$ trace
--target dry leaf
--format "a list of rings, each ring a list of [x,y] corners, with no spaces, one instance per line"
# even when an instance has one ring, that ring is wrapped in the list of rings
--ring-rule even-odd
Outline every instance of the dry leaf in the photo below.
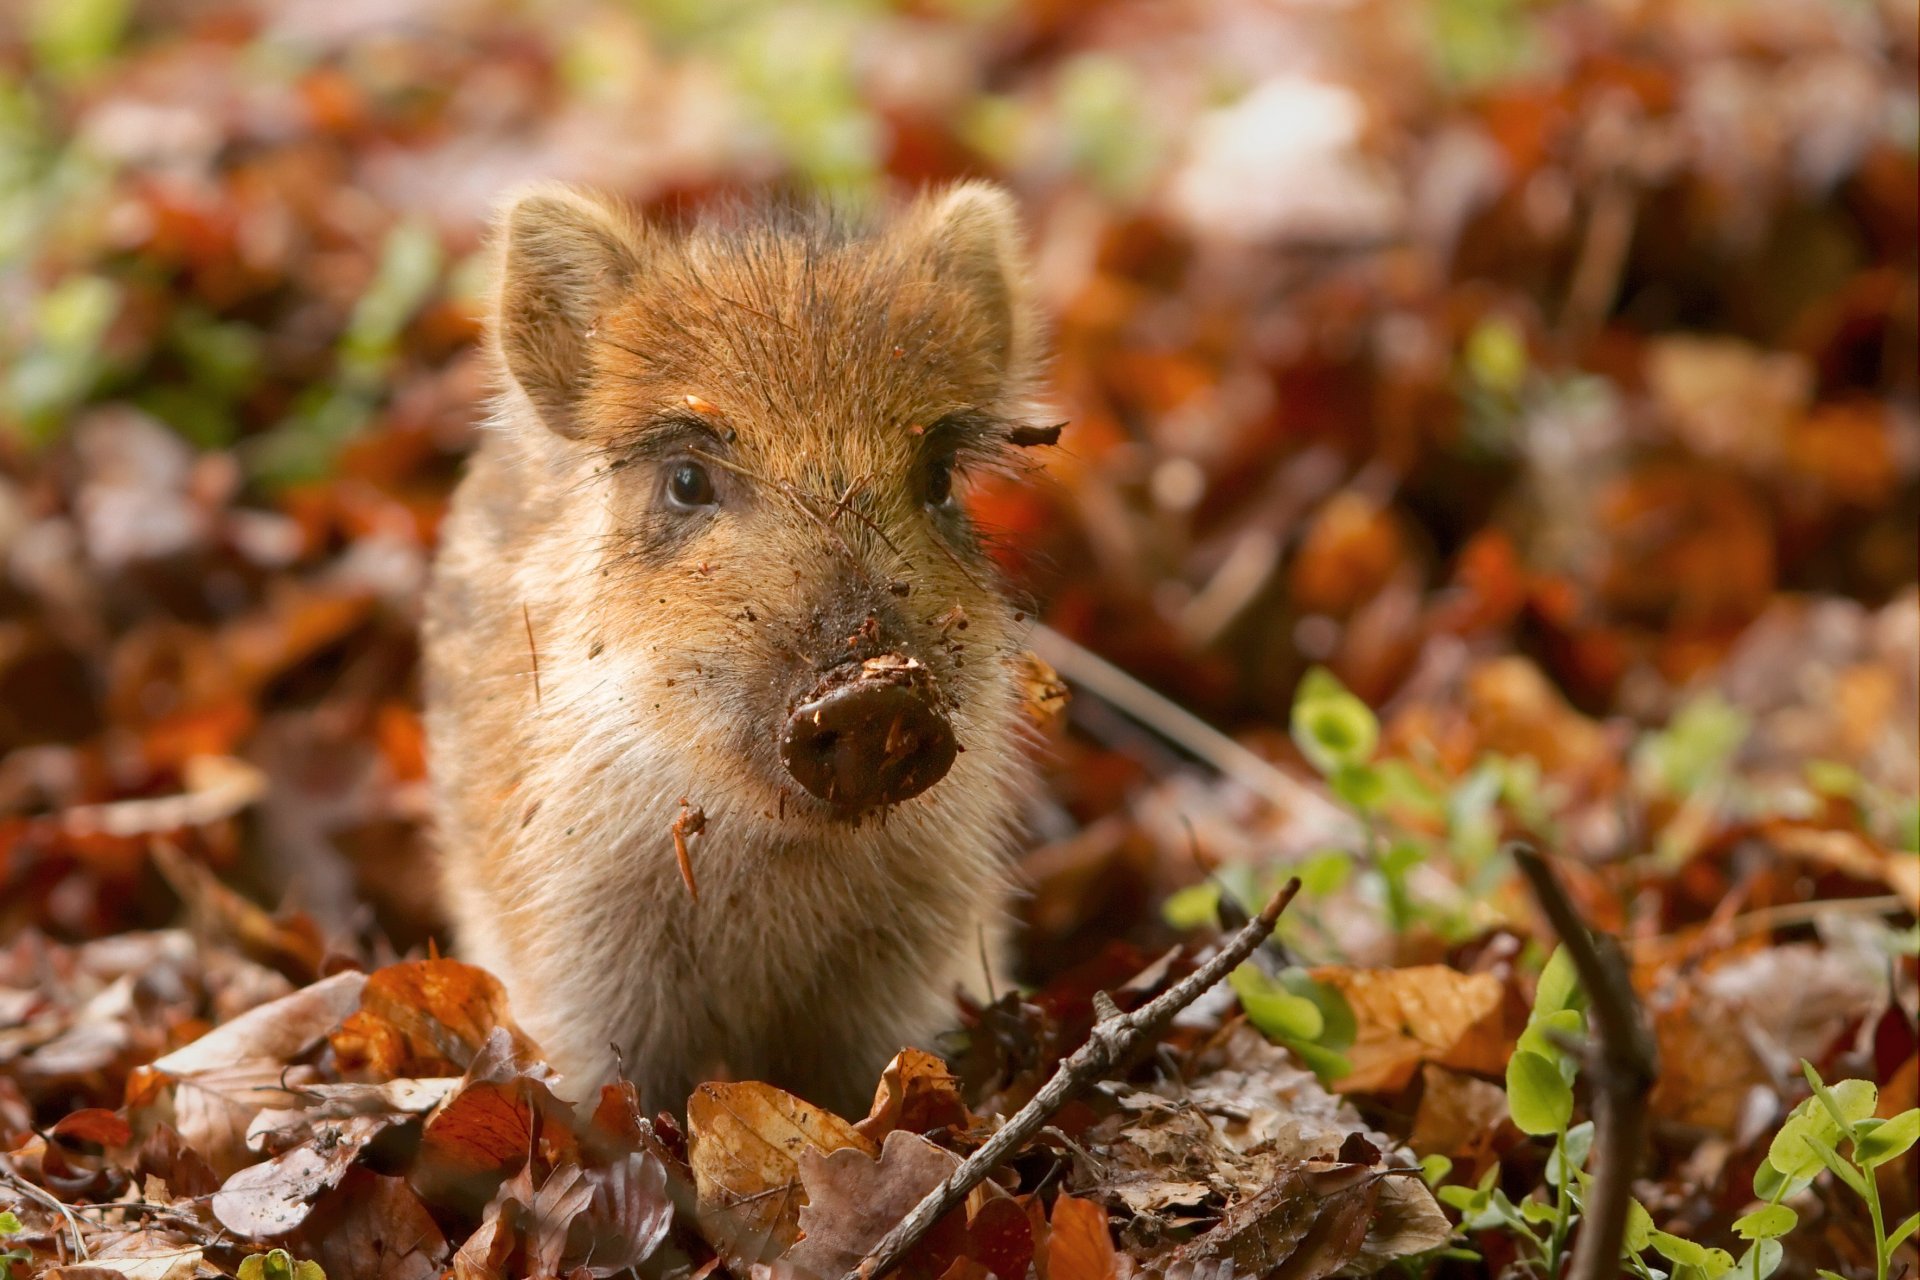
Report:
[[[809,1147],[824,1153],[850,1147],[875,1158],[879,1149],[843,1119],[769,1085],[756,1082],[702,1084],[688,1102],[688,1158],[695,1178],[702,1224],[731,1267],[772,1260],[792,1246],[799,1233],[799,1213],[804,1197],[798,1178],[798,1159]]]
[[[845,1147],[827,1154],[811,1148],[802,1152],[797,1167],[807,1203],[799,1210],[799,1225],[805,1236],[784,1255],[803,1276],[835,1280],[853,1270],[871,1248],[959,1165],[958,1157],[912,1132],[897,1129],[887,1135],[877,1161],[858,1149]],[[958,1207],[935,1226],[903,1264],[902,1275],[938,1276],[964,1247],[965,1211]]]
[[[1054,1202],[1047,1241],[1045,1273],[1047,1280],[1118,1280],[1118,1257],[1111,1237],[1106,1210],[1091,1202],[1062,1194]]]
[[[317,1125],[312,1139],[263,1163],[244,1168],[229,1177],[212,1201],[212,1211],[221,1224],[244,1239],[263,1239],[283,1235],[303,1223],[318,1193],[337,1184],[365,1145],[399,1118],[390,1116],[356,1116],[339,1122],[327,1121]]]
[[[942,1059],[921,1049],[907,1048],[896,1055],[883,1072],[869,1115],[853,1127],[865,1137],[877,1143],[896,1128],[924,1134],[947,1126],[965,1126],[972,1117],[959,1092],[958,1083]]]
[[[1500,1025],[1505,990],[1500,980],[1490,974],[1465,974],[1445,966],[1431,965],[1394,969],[1352,969],[1329,967],[1314,970],[1313,977],[1338,989],[1353,1010],[1357,1028],[1354,1044],[1345,1051],[1353,1070],[1333,1085],[1342,1093],[1391,1092],[1406,1086],[1421,1063],[1431,1061],[1465,1071],[1496,1075],[1502,1071],[1513,1040]]]

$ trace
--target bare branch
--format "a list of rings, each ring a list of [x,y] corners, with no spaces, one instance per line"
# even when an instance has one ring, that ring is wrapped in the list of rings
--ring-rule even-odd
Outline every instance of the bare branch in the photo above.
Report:
[[[1648,1137],[1647,1095],[1659,1072],[1654,1041],[1616,939],[1591,931],[1548,862],[1533,849],[1518,842],[1508,847],[1572,962],[1590,1002],[1595,1039],[1588,1063],[1595,1089],[1596,1134],[1592,1154],[1593,1182],[1585,1201],[1579,1239],[1565,1280],[1617,1280],[1634,1173],[1646,1152]]]
[[[1100,1078],[1140,1045],[1158,1036],[1177,1014],[1248,958],[1270,935],[1278,919],[1301,886],[1296,877],[1280,889],[1261,911],[1199,969],[1132,1013],[1115,1011],[1095,1024],[1086,1043],[1066,1059],[1036,1095],[897,1224],[873,1248],[845,1280],[877,1280],[896,1266],[931,1227],[963,1200],[996,1166],[1022,1148],[1072,1095]]]

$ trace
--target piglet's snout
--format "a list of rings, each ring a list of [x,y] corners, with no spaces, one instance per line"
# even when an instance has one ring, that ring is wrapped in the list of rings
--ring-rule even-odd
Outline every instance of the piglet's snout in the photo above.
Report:
[[[859,810],[904,801],[923,792],[945,777],[959,749],[950,724],[939,706],[936,688],[926,668],[916,660],[887,653],[853,666],[838,668],[807,693],[789,717],[779,736],[779,756],[791,776],[811,794],[834,805]]]

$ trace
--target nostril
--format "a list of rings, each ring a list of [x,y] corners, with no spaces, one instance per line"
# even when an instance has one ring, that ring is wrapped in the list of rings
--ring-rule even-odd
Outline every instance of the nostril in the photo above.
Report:
[[[855,810],[907,800],[944,778],[958,750],[950,724],[939,709],[931,678],[920,663],[890,654],[830,674],[790,715],[778,741],[782,761],[795,780],[818,798]]]

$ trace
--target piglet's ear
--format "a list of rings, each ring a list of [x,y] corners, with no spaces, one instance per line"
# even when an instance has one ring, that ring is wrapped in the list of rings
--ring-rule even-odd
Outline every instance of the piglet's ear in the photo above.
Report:
[[[582,430],[577,409],[591,370],[589,335],[598,317],[615,305],[641,272],[646,232],[625,211],[607,201],[570,188],[549,186],[521,195],[507,208],[498,235],[502,255],[495,334],[502,361],[548,427],[563,435],[578,436]]]
[[[1037,314],[1031,301],[1025,247],[1016,205],[1011,195],[996,184],[975,181],[960,184],[923,199],[908,220],[938,280],[964,289],[971,297],[983,341],[1010,379],[1023,379],[1029,376],[1038,357],[1039,329]]]

